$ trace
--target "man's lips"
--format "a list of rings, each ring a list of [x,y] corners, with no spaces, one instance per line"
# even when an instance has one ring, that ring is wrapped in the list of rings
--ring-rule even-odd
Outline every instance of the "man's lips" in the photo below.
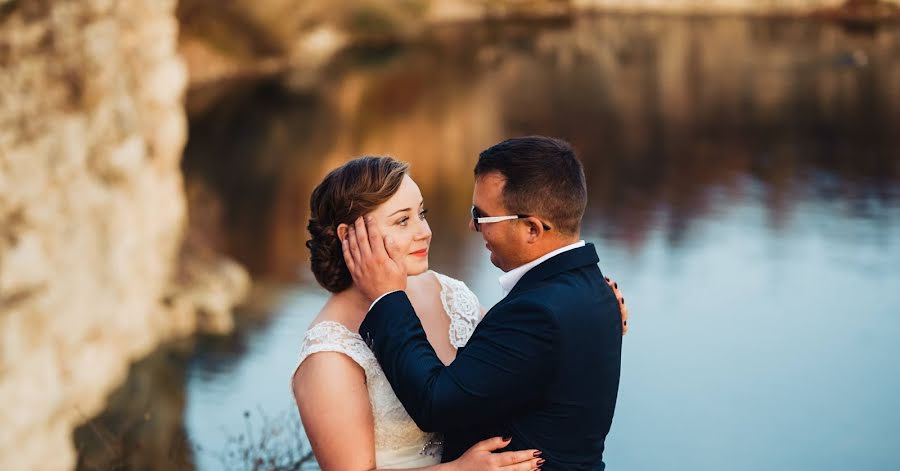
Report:
[[[410,255],[422,257],[426,256],[428,252],[428,249],[426,248],[415,252],[412,252]]]

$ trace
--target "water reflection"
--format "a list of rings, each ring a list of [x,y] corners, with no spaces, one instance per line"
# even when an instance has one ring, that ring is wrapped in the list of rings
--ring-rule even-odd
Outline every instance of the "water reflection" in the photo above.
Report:
[[[230,250],[257,272],[293,278],[305,259],[304,234],[306,199],[312,186],[329,169],[357,154],[390,154],[412,162],[416,178],[438,217],[439,242],[464,237],[466,201],[470,199],[472,166],[479,150],[509,135],[541,133],[564,137],[577,145],[587,168],[592,199],[586,225],[637,251],[651,228],[663,223],[673,247],[684,241],[694,220],[711,214],[715,206],[739,202],[748,184],[761,184],[773,229],[786,224],[797,201],[842,198],[854,201],[852,210],[879,219],[896,200],[900,166],[892,151],[900,142],[895,130],[900,114],[900,41],[892,30],[861,38],[815,22],[726,19],[655,19],[620,17],[585,20],[570,26],[468,28],[442,31],[430,43],[382,54],[381,60],[360,63],[360,53],[348,54],[315,96],[298,96],[276,83],[251,84],[193,121],[185,165],[192,174],[203,175],[225,197]],[[459,247],[442,246],[433,253],[454,253]],[[454,264],[455,256],[437,261]]]
[[[258,319],[226,343],[201,343],[187,367],[185,426],[192,442],[208,449],[224,446],[226,431],[243,428],[242,412],[261,406],[274,415],[292,407],[287,381],[302,333],[326,297],[308,275],[305,226],[309,191],[328,170],[357,154],[390,154],[409,161],[425,196],[433,231],[432,267],[468,282],[487,306],[500,299],[496,276],[478,238],[466,229],[473,164],[480,149],[511,135],[538,133],[565,137],[577,146],[587,169],[590,197],[583,236],[599,246],[602,266],[623,284],[634,318],[625,346],[621,397],[606,456],[612,469],[886,469],[900,466],[890,438],[898,436],[900,381],[897,377],[900,299],[900,137],[900,30],[888,27],[859,37],[832,25],[789,20],[619,17],[588,18],[569,24],[494,25],[443,29],[421,44],[404,48],[348,52],[313,91],[291,91],[289,77],[234,85],[225,98],[194,117],[184,163],[192,196],[192,233],[250,266],[260,290],[245,318]],[[200,468],[215,469],[215,463],[201,453],[195,458]]]

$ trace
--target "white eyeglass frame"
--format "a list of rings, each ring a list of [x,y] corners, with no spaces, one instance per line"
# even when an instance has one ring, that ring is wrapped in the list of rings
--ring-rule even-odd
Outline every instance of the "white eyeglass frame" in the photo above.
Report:
[[[507,216],[500,216],[478,217],[473,219],[480,224],[489,223],[493,223],[516,219],[521,219],[528,216],[511,215]]]
[[[473,220],[476,232],[480,232],[480,224],[501,222],[506,220],[525,219],[533,216],[530,215],[520,214],[516,215],[496,216],[491,216],[475,217],[476,209],[473,205],[470,211],[472,219]],[[541,220],[544,230],[549,230],[552,228]]]

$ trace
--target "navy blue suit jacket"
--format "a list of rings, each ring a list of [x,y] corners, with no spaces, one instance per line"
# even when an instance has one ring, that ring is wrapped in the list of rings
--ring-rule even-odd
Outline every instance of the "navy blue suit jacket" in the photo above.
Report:
[[[422,430],[444,432],[444,462],[456,459],[477,441],[494,436],[513,436],[508,450],[540,449],[546,461],[543,470],[603,470],[602,452],[614,413],[620,374],[622,330],[618,303],[597,265],[599,259],[592,243],[554,256],[528,271],[505,298],[487,313],[453,363],[445,367],[437,357],[405,292],[394,292],[382,298],[372,307],[359,331],[372,348],[394,390],[414,421]]]

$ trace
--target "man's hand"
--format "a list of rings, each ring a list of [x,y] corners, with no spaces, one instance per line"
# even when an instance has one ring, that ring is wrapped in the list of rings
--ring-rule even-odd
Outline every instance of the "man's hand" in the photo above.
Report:
[[[383,295],[395,291],[406,290],[407,275],[404,260],[404,254],[399,253],[395,245],[388,239],[383,238],[371,217],[366,217],[365,222],[361,216],[349,229],[348,236],[342,242],[344,259],[356,286],[371,302]]]

